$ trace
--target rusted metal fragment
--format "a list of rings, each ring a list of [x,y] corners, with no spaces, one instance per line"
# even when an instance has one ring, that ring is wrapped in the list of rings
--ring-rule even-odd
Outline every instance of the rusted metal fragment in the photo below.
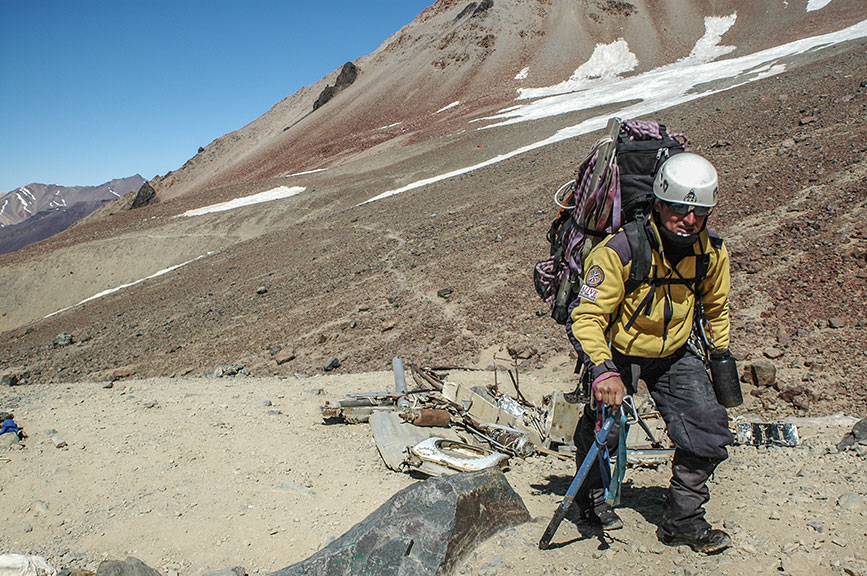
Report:
[[[483,541],[503,529],[529,521],[530,516],[523,502],[508,483],[503,473],[496,469],[433,478],[414,484],[397,493],[378,509],[310,558],[272,573],[268,576],[340,576],[358,574],[374,574],[381,576],[448,574]]]

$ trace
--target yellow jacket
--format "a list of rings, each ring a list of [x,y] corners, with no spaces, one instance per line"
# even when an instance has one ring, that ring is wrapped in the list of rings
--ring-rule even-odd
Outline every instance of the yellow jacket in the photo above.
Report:
[[[617,370],[611,361],[607,330],[611,323],[611,346],[624,355],[649,358],[669,356],[686,344],[692,330],[696,296],[688,284],[657,284],[643,283],[630,294],[625,294],[625,284],[632,265],[631,250],[622,229],[593,248],[584,264],[585,273],[578,299],[574,302],[568,326],[572,340],[593,380],[603,373]],[[711,330],[715,347],[728,349],[729,345],[728,297],[730,286],[729,256],[721,238],[705,229],[693,247],[693,255],[708,254],[707,274],[698,289]],[[699,257],[685,256],[674,269],[664,254],[658,229],[652,218],[648,218],[645,229],[651,244],[652,264],[649,277],[663,279],[692,279],[696,277],[696,267]],[[627,331],[627,324],[634,318],[634,323]],[[652,301],[647,300],[652,290]]]

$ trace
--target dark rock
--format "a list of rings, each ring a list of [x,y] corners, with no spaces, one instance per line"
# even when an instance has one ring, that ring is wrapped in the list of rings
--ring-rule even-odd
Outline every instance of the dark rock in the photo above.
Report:
[[[833,329],[837,329],[845,327],[846,323],[846,319],[842,317],[833,317],[828,320],[828,326]]]
[[[272,357],[276,355],[282,350],[282,346],[278,345],[274,345],[269,348],[269,353]]]
[[[267,287],[263,286],[261,286],[257,289],[256,293],[259,295],[262,295],[267,293],[268,291]]]
[[[142,207],[155,202],[155,191],[149,182],[144,182],[136,194],[136,196],[131,205],[130,210]]]
[[[339,367],[340,366],[340,362],[338,358],[337,357],[333,357],[324,367],[323,365],[323,370],[327,372],[331,371]]]
[[[437,291],[437,296],[441,298],[447,299],[453,292],[452,288],[444,288]]]
[[[493,0],[483,0],[473,11],[472,17],[482,16],[487,10],[493,6]]]
[[[776,368],[772,363],[764,361],[756,361],[750,367],[750,371],[753,385],[758,387],[765,386],[773,386],[776,381]]]
[[[851,431],[845,435],[841,442],[836,446],[840,451],[859,444],[863,444],[867,445],[867,418],[865,418],[856,423]]]
[[[403,489],[365,519],[308,559],[274,572],[269,576],[375,574],[379,576],[449,574],[481,542],[503,529],[529,521],[530,516],[522,500],[514,491],[500,470],[488,469],[484,471],[431,478]]]
[[[6,386],[10,387],[18,384],[18,376],[14,374],[5,374],[0,377],[0,386]]]
[[[455,17],[454,22],[470,14],[475,10],[477,6],[477,2],[470,2],[467,6],[462,9],[460,13]]]
[[[326,85],[313,105],[314,111],[329,101],[341,91],[350,85],[356,80],[359,70],[352,62],[346,62],[339,73],[334,86]]]
[[[160,576],[159,572],[133,557],[127,557],[126,561],[110,560],[105,560],[100,563],[97,569],[96,576]]]

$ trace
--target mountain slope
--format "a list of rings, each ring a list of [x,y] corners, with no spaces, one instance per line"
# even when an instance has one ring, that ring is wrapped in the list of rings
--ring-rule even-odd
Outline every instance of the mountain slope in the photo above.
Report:
[[[240,361],[258,374],[317,373],[336,356],[343,372],[386,368],[395,354],[422,364],[488,365],[492,354],[509,345],[539,351],[521,370],[543,370],[553,387],[568,388],[574,383],[568,343],[532,290],[531,269],[547,250],[544,236],[554,212],[552,192],[571,176],[598,132],[563,140],[372,203],[359,204],[387,190],[505,154],[594,116],[617,110],[613,105],[479,131],[466,121],[494,108],[482,97],[433,114],[456,100],[433,101],[416,127],[372,147],[344,148],[336,143],[326,172],[270,177],[284,133],[275,113],[290,104],[302,115],[301,100],[311,105],[331,77],[280,104],[157,184],[161,203],[93,218],[53,238],[0,259],[0,290],[6,297],[0,328],[0,370],[28,372],[31,381],[106,379],[118,368],[143,376],[209,372],[217,365]],[[807,387],[813,412],[867,409],[866,392],[850,383],[864,359],[867,192],[865,185],[865,42],[863,38],[787,59],[784,72],[656,112],[653,117],[690,136],[691,149],[709,156],[722,174],[721,204],[710,222],[727,240],[734,259],[732,306],[735,352],[745,361],[761,358],[768,347],[778,347],[781,385]],[[191,209],[280,186],[305,186],[305,192],[284,200],[203,216],[175,217]],[[415,36],[393,36],[383,47],[406,45],[424,33],[436,34],[460,12],[460,6],[441,1],[412,25]],[[367,66],[360,60],[361,78],[286,133],[293,136],[319,113],[321,121],[363,108],[356,90]],[[393,97],[420,106],[407,88],[423,76],[407,65],[407,76],[392,80]],[[852,4],[832,2],[840,11],[804,17],[814,27],[833,19],[843,26]],[[99,293],[183,264],[178,268],[47,318],[50,314]],[[780,400],[750,397],[744,409],[793,410]],[[375,108],[366,115],[395,122],[404,108]],[[295,351],[294,360],[277,365],[272,350]],[[72,345],[53,344],[61,331],[74,335]],[[429,58],[391,48],[405,61]],[[221,187],[203,189],[196,186],[223,181]],[[486,19],[507,3],[494,3]],[[740,11],[733,31],[745,19]]]
[[[385,41],[379,49],[355,62],[360,72],[356,81],[323,107],[313,112],[313,103],[326,84],[333,84],[337,72],[283,100],[254,122],[211,143],[179,170],[171,173],[154,187],[162,200],[221,186],[255,182],[315,169],[332,168],[365,151],[390,155],[394,147],[439,137],[468,127],[466,123],[515,104],[516,89],[552,85],[568,77],[592,55],[597,46],[625,37],[638,62],[633,72],[643,72],[688,56],[706,29],[705,17],[738,15],[735,24],[725,34],[725,44],[733,46],[732,58],[801,38],[838,30],[863,19],[863,4],[850,0],[837,0],[821,11],[806,11],[806,2],[748,3],[733,1],[674,2],[662,6],[657,2],[595,2],[498,0],[491,5],[440,0],[422,13],[417,19]],[[461,104],[441,113],[436,112],[456,102]],[[514,79],[525,68],[526,78]]]

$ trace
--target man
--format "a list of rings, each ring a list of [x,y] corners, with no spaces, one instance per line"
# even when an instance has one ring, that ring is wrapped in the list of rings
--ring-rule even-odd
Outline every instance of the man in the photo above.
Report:
[[[587,256],[582,287],[573,305],[567,330],[589,374],[593,401],[618,408],[624,396],[635,392],[639,375],[646,383],[675,446],[671,480],[657,537],[667,545],[686,545],[710,555],[730,546],[731,536],[707,523],[703,507],[710,497],[706,483],[716,466],[727,457],[726,445],[733,443],[725,408],[718,403],[703,361],[689,344],[697,301],[700,297],[715,349],[729,349],[728,293],[730,285],[729,256],[721,238],[706,229],[707,218],[717,203],[718,181],[716,170],[705,158],[685,152],[666,160],[653,182],[654,200],[650,216],[640,224],[651,248],[651,277],[630,293],[625,293],[624,281],[628,278],[633,256],[623,228],[600,243]],[[623,527],[620,519],[605,499],[597,462],[591,470],[576,498],[584,517],[609,530]],[[579,464],[593,443],[597,417],[592,402],[587,405],[575,433]],[[609,434],[610,449],[616,448],[617,428]]]

